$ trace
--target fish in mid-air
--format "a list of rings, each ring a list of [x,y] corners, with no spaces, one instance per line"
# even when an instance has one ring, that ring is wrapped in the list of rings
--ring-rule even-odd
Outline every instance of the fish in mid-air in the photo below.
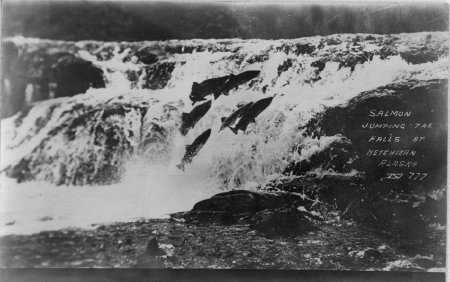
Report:
[[[185,167],[185,164],[190,163],[191,163],[193,158],[197,155],[200,150],[204,145],[207,141],[210,136],[211,133],[211,129],[209,129],[205,131],[195,139],[191,145],[186,145],[186,151],[181,163],[176,167],[184,171]]]
[[[237,88],[238,86],[247,82],[257,77],[260,73],[260,71],[246,71],[236,75],[230,75],[228,80],[225,83],[219,90],[219,91],[214,92],[214,98],[217,99],[221,94],[228,95],[229,91],[233,89],[233,88]]]
[[[186,135],[190,129],[194,127],[199,120],[208,112],[211,107],[212,102],[210,101],[205,102],[197,106],[189,113],[182,113],[181,117],[182,123],[180,127],[180,131],[182,135]]]
[[[245,83],[257,77],[260,73],[260,71],[246,71],[236,75],[233,74],[216,78],[207,79],[200,83],[193,82],[191,90],[191,93],[189,97],[193,103],[193,106],[197,102],[206,100],[206,96],[213,94],[216,100],[221,94],[227,95],[231,89],[236,88],[240,85]]]
[[[230,127],[230,128],[236,135],[238,132],[238,130],[242,130],[244,132],[246,131],[247,127],[251,122],[255,122],[255,118],[267,108],[271,103],[274,97],[268,97],[270,98],[266,98],[259,100],[251,105],[243,114],[243,115],[237,124],[234,128]]]
[[[244,112],[252,106],[253,102],[251,102],[239,108],[233,112],[230,116],[226,117],[222,117],[221,120],[222,124],[219,130],[219,132],[227,127],[230,127],[240,116],[241,118],[244,113]]]
[[[194,82],[193,82],[191,90],[191,93],[189,97],[193,103],[193,105],[197,102],[203,101],[206,100],[206,96],[213,94],[215,91],[219,91],[219,90],[225,83],[229,78],[229,76],[225,76],[221,77],[208,79],[200,83]]]

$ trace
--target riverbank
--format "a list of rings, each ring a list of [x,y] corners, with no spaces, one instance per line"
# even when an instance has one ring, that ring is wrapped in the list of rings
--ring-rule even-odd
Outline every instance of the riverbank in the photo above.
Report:
[[[8,235],[0,238],[1,267],[114,267],[127,268],[134,267],[157,268],[209,268],[218,269],[238,268],[255,269],[366,270],[427,271],[444,271],[445,263],[445,229],[432,226],[427,229],[429,240],[418,248],[403,250],[395,246],[395,242],[384,233],[362,227],[350,221],[336,221],[320,224],[317,229],[298,236],[267,238],[260,233],[249,228],[249,224],[239,224],[226,226],[213,224],[203,225],[188,224],[171,219],[152,219],[98,226],[94,230],[71,229],[43,232],[31,235]],[[151,242],[154,237],[158,244],[157,254]]]

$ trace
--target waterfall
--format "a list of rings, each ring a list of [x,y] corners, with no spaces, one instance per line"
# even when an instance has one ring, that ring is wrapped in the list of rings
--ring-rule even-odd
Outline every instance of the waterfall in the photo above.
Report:
[[[381,35],[345,34],[285,40],[176,40],[160,42],[66,42],[17,37],[4,39],[15,44],[24,54],[35,49],[68,51],[102,69],[105,76],[106,88],[92,89],[71,97],[62,97],[32,103],[27,110],[2,120],[1,152],[2,194],[7,205],[2,208],[0,217],[4,221],[17,221],[15,225],[5,227],[4,232],[31,232],[68,226],[89,227],[93,223],[126,220],[141,217],[161,217],[170,213],[190,209],[196,202],[222,190],[239,189],[253,189],[257,184],[281,174],[292,160],[306,158],[314,151],[323,149],[338,137],[334,136],[319,140],[304,135],[300,128],[315,114],[328,108],[343,104],[360,93],[388,84],[408,80],[425,80],[448,77],[448,61],[444,50],[439,49],[447,39],[447,34],[442,32],[402,34],[393,36]],[[178,131],[181,113],[191,111],[194,107],[189,99],[192,83],[216,77],[239,73],[256,69],[261,72],[257,78],[241,85],[215,100],[212,96],[212,107],[185,137]],[[222,117],[227,117],[241,104],[275,96],[270,105],[244,133],[240,131],[237,135],[227,128],[219,132]],[[209,139],[184,172],[175,168],[185,154],[185,145],[191,144],[196,137],[209,128],[213,130]],[[439,50],[443,54],[434,61],[411,65],[401,54],[421,47],[426,37],[433,51]],[[303,149],[301,157],[294,148],[302,144]],[[52,216],[52,221],[41,221],[46,216]],[[395,51],[386,52],[386,46],[390,46]],[[145,56],[153,55],[151,63]],[[22,183],[16,183],[12,178],[18,178]],[[42,193],[50,196],[41,199]]]

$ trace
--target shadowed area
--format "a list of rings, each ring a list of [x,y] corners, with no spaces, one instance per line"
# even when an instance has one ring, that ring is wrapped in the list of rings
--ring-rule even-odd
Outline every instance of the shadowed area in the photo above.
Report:
[[[448,29],[448,5],[444,3],[426,4],[398,4],[386,3],[380,4],[346,5],[289,4],[281,5],[270,4],[248,5],[244,3],[149,3],[122,1],[113,2],[69,1],[58,2],[54,1],[24,2],[5,1],[4,6],[3,32],[5,36],[19,35],[51,39],[74,40],[131,41],[205,38],[253,38],[270,39],[293,38],[340,33],[369,33],[384,34],[406,32],[443,31]]]

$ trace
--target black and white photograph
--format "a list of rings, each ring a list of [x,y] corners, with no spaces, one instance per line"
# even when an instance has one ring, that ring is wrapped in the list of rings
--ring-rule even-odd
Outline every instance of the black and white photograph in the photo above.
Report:
[[[428,273],[441,281],[446,270],[449,38],[449,4],[445,2],[408,2],[230,1],[165,2],[145,1],[16,1],[2,1],[1,65],[0,238],[0,268],[70,268],[303,270],[312,271],[403,272]]]

